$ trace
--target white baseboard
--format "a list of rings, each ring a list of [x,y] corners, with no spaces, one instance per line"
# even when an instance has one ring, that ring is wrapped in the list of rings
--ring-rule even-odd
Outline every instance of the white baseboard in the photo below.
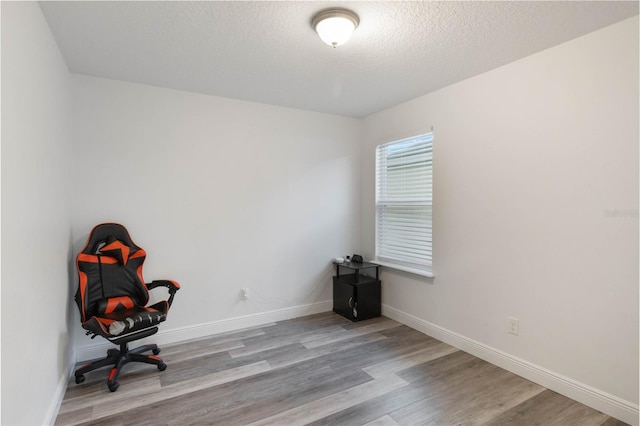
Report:
[[[320,302],[253,314],[184,327],[167,330],[161,330],[156,334],[148,338],[137,341],[141,343],[155,343],[159,345],[168,345],[188,340],[206,337],[220,333],[258,326],[278,321],[324,312],[331,311],[333,306],[332,300]],[[104,357],[107,350],[115,346],[105,341],[100,343],[76,348],[76,355],[75,362],[79,362]]]
[[[639,426],[639,409],[638,405],[602,391],[509,354],[476,341],[384,304],[381,313],[390,318],[493,364],[579,402],[632,425]]]
[[[46,412],[44,420],[42,424],[45,425],[54,425],[57,417],[65,394],[67,389],[68,382],[73,373],[75,354],[71,354],[70,361],[60,378],[54,394],[51,400],[51,402]]]

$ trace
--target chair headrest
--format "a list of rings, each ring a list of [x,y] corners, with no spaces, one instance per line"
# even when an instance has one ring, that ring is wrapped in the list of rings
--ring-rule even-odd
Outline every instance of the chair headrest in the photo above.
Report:
[[[140,249],[132,240],[127,230],[123,225],[115,223],[103,223],[94,227],[90,234],[86,245],[81,253],[93,255],[100,253],[116,258],[121,264],[126,264],[130,255]]]

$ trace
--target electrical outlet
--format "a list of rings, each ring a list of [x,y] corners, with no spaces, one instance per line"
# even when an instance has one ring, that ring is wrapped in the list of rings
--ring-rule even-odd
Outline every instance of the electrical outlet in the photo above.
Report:
[[[248,300],[248,289],[246,288],[242,288],[241,291],[241,300]]]
[[[507,332],[514,335],[518,336],[519,334],[519,319],[517,318],[508,316],[507,319]]]

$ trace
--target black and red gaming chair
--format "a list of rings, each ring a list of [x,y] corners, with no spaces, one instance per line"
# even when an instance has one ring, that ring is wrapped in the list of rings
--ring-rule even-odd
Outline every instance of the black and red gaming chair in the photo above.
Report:
[[[106,358],[91,362],[75,370],[75,380],[78,384],[84,382],[86,373],[105,366],[113,365],[107,383],[109,390],[115,392],[119,386],[117,379],[123,365],[129,362],[141,362],[156,365],[159,371],[166,370],[166,365],[158,355],[160,349],[154,344],[145,345],[129,350],[128,343],[154,334],[158,331],[157,325],[165,320],[175,294],[180,287],[177,282],[168,280],[158,280],[145,284],[142,273],[143,263],[146,256],[145,251],[133,242],[124,226],[116,223],[104,223],[94,227],[83,250],[78,254],[76,262],[79,276],[79,286],[75,296],[76,302],[80,311],[82,325],[93,338],[98,335],[121,347],[108,350]],[[161,286],[167,287],[170,296],[167,300],[148,306],[149,290]],[[148,351],[152,351],[154,355],[142,355]]]

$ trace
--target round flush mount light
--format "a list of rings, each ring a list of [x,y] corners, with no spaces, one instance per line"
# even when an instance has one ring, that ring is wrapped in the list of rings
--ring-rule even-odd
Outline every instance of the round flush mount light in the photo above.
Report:
[[[312,26],[323,42],[335,48],[335,47],[345,43],[350,37],[359,24],[359,18],[357,14],[351,10],[340,8],[332,8],[318,12],[312,19]]]

